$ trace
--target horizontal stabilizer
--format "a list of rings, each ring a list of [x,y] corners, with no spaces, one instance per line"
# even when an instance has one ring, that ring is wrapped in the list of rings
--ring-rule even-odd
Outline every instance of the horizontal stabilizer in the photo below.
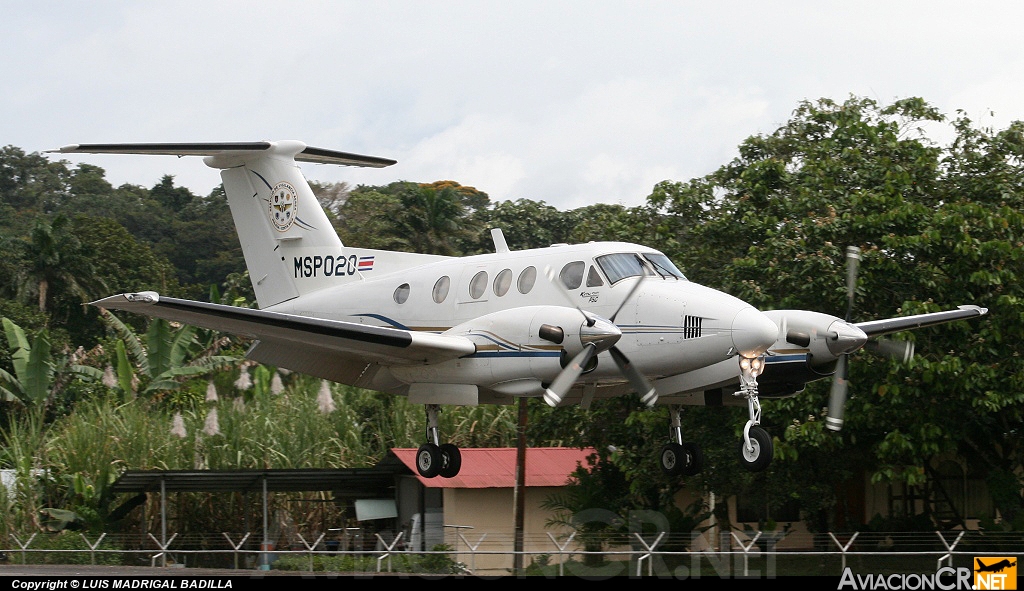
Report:
[[[121,154],[135,154],[189,156],[211,156],[235,153],[246,153],[257,154],[270,150],[276,142],[263,141],[258,142],[194,143],[131,143],[109,144],[74,144],[46,151],[50,153]],[[395,160],[371,156],[361,155],[307,146],[293,157],[296,161],[323,164],[379,168],[396,164]]]

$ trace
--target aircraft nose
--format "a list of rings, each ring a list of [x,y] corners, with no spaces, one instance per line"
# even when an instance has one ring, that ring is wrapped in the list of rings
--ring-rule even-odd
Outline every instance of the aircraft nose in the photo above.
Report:
[[[752,307],[748,307],[740,310],[734,318],[732,325],[732,341],[737,352],[744,357],[756,357],[766,352],[771,345],[775,343],[778,337],[779,329],[775,323],[761,312]]]

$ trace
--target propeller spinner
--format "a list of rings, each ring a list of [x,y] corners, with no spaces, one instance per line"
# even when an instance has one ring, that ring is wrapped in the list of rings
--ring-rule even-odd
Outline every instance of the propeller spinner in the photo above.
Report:
[[[642,402],[649,406],[653,406],[657,400],[657,392],[650,382],[615,345],[622,334],[614,322],[615,318],[639,288],[645,278],[638,277],[629,291],[613,314],[607,320],[587,312],[572,302],[568,294],[554,276],[553,270],[548,269],[546,273],[549,279],[580,313],[584,318],[585,325],[581,327],[580,336],[584,347],[566,366],[544,392],[544,400],[550,406],[554,407],[561,403],[565,396],[593,358],[600,353],[607,350],[621,373],[641,397]],[[554,332],[548,328],[547,333]],[[541,334],[541,338],[548,338]]]

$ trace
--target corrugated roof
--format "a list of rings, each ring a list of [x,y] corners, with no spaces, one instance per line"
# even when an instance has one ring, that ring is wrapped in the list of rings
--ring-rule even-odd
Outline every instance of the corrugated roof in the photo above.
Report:
[[[368,469],[285,469],[263,470],[156,470],[128,471],[122,474],[112,486],[112,493],[160,492],[162,486],[168,492],[223,492],[227,491],[252,492],[261,492],[265,482],[268,491],[305,491],[336,490],[356,494],[378,493],[394,485],[395,470],[372,468]]]
[[[394,448],[389,451],[410,470],[426,488],[511,488],[515,487],[517,448],[487,448],[483,449],[461,448],[462,462],[460,472],[455,478],[423,478],[417,474],[415,459],[417,449],[407,448]],[[525,466],[526,466],[525,483],[526,487],[556,487],[565,485],[570,475],[579,465],[589,467],[588,456],[595,452],[591,449],[552,448],[527,448]],[[380,465],[384,465],[387,460],[383,460]]]
[[[162,486],[168,492],[188,492],[261,491],[265,482],[268,491],[304,491],[331,490],[340,496],[378,496],[383,491],[393,488],[395,475],[411,473],[427,488],[511,488],[515,486],[516,448],[461,449],[462,459],[460,474],[454,478],[437,477],[429,479],[419,477],[415,464],[416,448],[399,448],[390,450],[386,457],[373,468],[341,469],[195,470],[152,470],[128,471],[122,474],[112,486],[113,493],[159,492]],[[563,486],[578,464],[588,466],[587,457],[594,449],[554,448],[528,448],[526,454],[526,486]]]

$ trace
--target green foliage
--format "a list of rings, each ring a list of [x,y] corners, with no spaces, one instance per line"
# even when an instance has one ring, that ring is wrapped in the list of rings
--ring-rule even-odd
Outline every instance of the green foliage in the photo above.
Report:
[[[174,327],[163,319],[152,319],[144,336],[140,337],[131,327],[120,320],[106,309],[100,309],[100,315],[104,322],[118,338],[115,345],[117,382],[121,389],[126,395],[139,394],[151,396],[179,390],[188,379],[205,376],[217,371],[238,365],[241,359],[233,355],[218,355],[214,354],[228,341],[191,326],[181,325]]]
[[[785,429],[769,478],[789,473],[783,486],[810,501],[816,488],[826,503],[835,495],[816,483],[839,482],[861,467],[872,472],[872,481],[920,484],[927,478],[925,466],[940,454],[955,453],[991,473],[1022,474],[1019,427],[1022,421],[1021,285],[1024,185],[1022,125],[1018,122],[1001,131],[979,128],[962,116],[951,123],[956,136],[948,148],[937,146],[922,129],[946,123],[945,117],[918,97],[883,106],[870,99],[852,97],[841,103],[825,99],[800,104],[790,121],[771,134],[754,136],[741,143],[738,158],[705,177],[683,183],[665,182],[656,187],[647,203],[663,212],[679,247],[671,253],[691,279],[723,289],[764,308],[799,308],[844,315],[843,252],[847,244],[861,247],[862,258],[854,321],[935,311],[960,304],[976,304],[990,309],[987,318],[913,331],[901,337],[916,341],[917,357],[906,366],[865,352],[851,359],[851,396],[842,433],[823,431],[819,415],[827,399],[828,381],[814,383],[794,399],[763,403],[763,420]],[[1022,509],[1019,478],[999,502],[1002,515],[1012,520]]]
[[[763,422],[773,434],[777,457],[768,472],[756,477],[738,468],[734,446],[746,415],[741,408],[692,408],[682,416],[685,436],[704,447],[706,470],[684,486],[726,497],[764,488],[781,491],[770,502],[799,501],[818,531],[834,526],[842,493],[835,485],[866,469],[875,483],[922,484],[935,457],[955,453],[983,474],[1003,519],[999,527],[1012,527],[1024,518],[1020,425],[1024,422],[1024,280],[1024,123],[987,129],[959,113],[951,120],[918,97],[884,103],[852,97],[802,102],[779,129],[743,140],[736,158],[700,179],[660,182],[639,208],[598,204],[567,212],[527,199],[492,203],[486,193],[453,182],[397,183],[379,187],[314,186],[346,245],[447,254],[491,252],[490,228],[501,227],[511,249],[602,239],[638,242],[660,247],[694,281],[715,286],[764,308],[799,308],[843,315],[843,249],[860,246],[863,256],[854,321],[934,311],[967,302],[989,308],[988,317],[896,335],[914,341],[919,355],[906,366],[864,351],[851,358],[851,393],[844,430],[837,435],[822,428],[828,381],[815,382],[794,398],[763,402]],[[43,458],[26,444],[11,445],[1,457],[22,472],[61,460],[77,466],[49,484],[79,506],[99,506],[105,476],[94,458],[123,455],[124,466],[366,466],[390,447],[416,447],[422,440],[422,409],[405,400],[332,385],[337,411],[325,415],[315,406],[319,380],[289,375],[284,393],[271,386],[277,369],[256,365],[251,389],[233,388],[239,370],[228,359],[244,345],[210,333],[157,324],[95,323],[97,312],[80,304],[104,284],[113,292],[145,289],[248,306],[253,300],[222,188],[200,198],[164,177],[150,189],[129,185],[112,188],[99,167],[58,162],[8,146],[0,151],[0,230],[9,256],[0,265],[0,313],[25,332],[7,331],[7,346],[0,346],[0,381],[11,399],[73,405],[86,398],[106,407],[81,406],[54,427],[53,438],[89,445],[62,429],[82,430],[108,413],[136,423],[109,437],[157,449],[153,452],[112,444],[82,464],[68,448]],[[667,419],[662,408],[647,409],[628,397],[582,408],[530,408],[529,443],[592,447],[602,456],[594,478],[605,492],[565,501],[609,503],[621,510],[669,507],[683,481],[666,479],[655,466]],[[513,445],[516,423],[511,407],[445,408],[440,429],[461,445]],[[72,379],[73,343],[92,347],[106,325],[115,337],[104,343],[122,395],[109,401],[98,383]],[[43,448],[45,420],[34,423],[10,410],[6,430]],[[189,436],[183,439],[168,432],[173,411],[180,411]],[[928,134],[941,125],[953,131],[949,145],[939,146]],[[210,377],[223,397],[219,403],[201,404]],[[199,436],[212,414],[219,419],[219,434]],[[162,402],[155,409],[130,398],[133,391]],[[12,523],[25,524],[36,516],[16,511]]]
[[[89,538],[87,534],[66,530],[55,533],[49,533],[36,535],[29,546],[32,552],[13,552],[8,555],[10,560],[16,564],[86,565],[90,564],[105,565],[119,565],[124,563],[124,557],[117,547],[107,539]],[[94,552],[90,547],[100,541]]]
[[[319,554],[308,556],[290,554],[279,557],[272,565],[274,570],[315,572],[322,573],[368,573],[377,574],[378,556],[356,556],[352,555],[326,556]],[[431,574],[469,574],[466,564],[454,561],[448,553],[453,552],[453,548],[443,543],[431,548],[431,553],[418,554],[412,553],[394,553],[389,556],[384,565],[390,564],[391,572],[400,573]]]
[[[44,328],[30,340],[20,326],[5,317],[2,322],[10,351],[14,374],[0,368],[0,393],[6,401],[16,400],[27,406],[43,408],[48,407],[70,379],[97,380],[103,375],[96,368],[76,363],[76,355],[62,355],[55,358],[52,352],[48,333]]]

